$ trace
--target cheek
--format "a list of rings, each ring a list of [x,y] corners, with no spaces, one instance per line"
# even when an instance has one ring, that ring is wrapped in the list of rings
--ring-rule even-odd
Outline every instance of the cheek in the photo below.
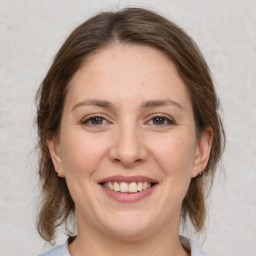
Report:
[[[173,134],[164,138],[166,139],[158,140],[154,146],[154,150],[153,154],[157,160],[157,161],[161,168],[165,173],[167,175],[178,176],[182,176],[185,174],[190,174],[193,167],[194,155],[194,140],[190,138],[185,135],[181,136],[177,136]]]
[[[97,138],[97,136],[88,136],[84,131],[76,133],[66,135],[62,140],[63,144],[61,145],[62,149],[62,154],[63,166],[65,174],[68,175],[72,172],[72,175],[81,176],[89,175],[93,173],[97,167],[106,150],[106,144],[101,138]]]
[[[93,185],[95,187],[94,177],[97,169],[106,151],[106,143],[102,143],[102,139],[98,139],[94,136],[90,136],[86,135],[84,131],[78,131],[80,132],[65,133],[62,139],[61,152],[62,156],[63,168],[65,176],[66,181],[71,195],[75,203],[77,208],[82,208],[85,204],[89,210],[92,206],[92,203],[89,199],[92,192]]]
[[[193,167],[194,151],[194,141],[190,136],[186,136],[187,133],[183,132],[182,135],[172,133],[164,136],[162,138],[158,136],[158,140],[151,137],[151,154],[154,158],[154,163],[157,164],[156,168],[160,171],[162,175],[161,184],[161,194],[162,196],[158,198],[158,204],[163,206],[164,210],[162,213],[162,220],[170,219],[174,215],[179,216],[183,200],[187,192],[190,183],[191,177],[191,171]]]

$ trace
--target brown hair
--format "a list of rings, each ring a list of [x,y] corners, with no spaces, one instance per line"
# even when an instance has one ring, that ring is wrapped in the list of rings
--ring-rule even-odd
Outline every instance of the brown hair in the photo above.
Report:
[[[42,191],[42,199],[37,224],[38,231],[44,240],[51,242],[55,237],[56,228],[67,221],[74,212],[75,206],[67,187],[65,179],[58,178],[55,172],[46,141],[48,134],[57,135],[59,130],[65,96],[67,92],[69,83],[74,74],[89,55],[102,48],[117,42],[122,43],[147,45],[158,49],[166,54],[175,64],[180,76],[187,86],[191,97],[198,137],[207,126],[213,128],[213,141],[209,161],[202,177],[192,179],[187,193],[183,201],[181,217],[184,223],[188,216],[197,232],[203,228],[206,214],[205,201],[205,184],[212,184],[213,177],[224,146],[225,135],[220,118],[217,112],[218,106],[218,101],[208,67],[202,55],[193,40],[179,27],[165,18],[151,11],[140,8],[128,8],[117,12],[102,12],[91,18],[74,30],[62,46],[54,59],[53,63],[39,89],[37,96],[38,107],[37,116],[39,155],[39,173]]]

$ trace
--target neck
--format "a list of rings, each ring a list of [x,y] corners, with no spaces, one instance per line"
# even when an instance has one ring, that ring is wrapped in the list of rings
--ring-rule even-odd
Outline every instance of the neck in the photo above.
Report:
[[[110,236],[110,235],[91,227],[90,225],[83,225],[81,229],[79,218],[77,219],[78,225],[78,233],[77,237],[69,246],[69,251],[72,256],[99,255],[112,256],[119,255],[126,256],[130,255],[139,256],[145,255],[150,256],[157,256],[161,255],[166,256],[170,255],[181,256],[189,256],[190,254],[184,250],[180,242],[179,237],[179,226],[175,227],[172,225],[163,227],[160,232],[156,232],[151,234],[147,236],[138,237],[133,239],[123,239],[119,237]]]

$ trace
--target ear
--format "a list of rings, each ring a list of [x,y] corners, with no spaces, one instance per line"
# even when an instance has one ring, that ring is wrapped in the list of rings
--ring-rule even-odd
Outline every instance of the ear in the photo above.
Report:
[[[54,165],[55,170],[58,176],[62,178],[66,177],[64,175],[63,169],[62,160],[60,152],[60,145],[59,138],[56,136],[50,136],[47,138],[47,142],[48,148],[50,152],[51,158]]]
[[[196,177],[200,172],[204,171],[207,165],[209,158],[211,150],[212,143],[213,137],[213,131],[211,127],[206,127],[198,139],[195,151],[194,164],[192,172],[192,178]]]

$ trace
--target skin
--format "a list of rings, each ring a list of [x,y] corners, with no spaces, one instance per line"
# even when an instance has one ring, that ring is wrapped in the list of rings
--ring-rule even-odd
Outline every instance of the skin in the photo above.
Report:
[[[175,66],[170,59],[158,50],[147,46],[127,45],[117,43],[100,50],[89,58],[73,76],[65,101],[59,137],[48,138],[48,143],[55,169],[61,171],[59,176],[66,179],[68,187],[76,206],[76,213],[78,229],[78,236],[69,246],[70,255],[191,255],[181,247],[179,239],[179,229],[181,206],[182,201],[187,191],[191,179],[205,169],[209,156],[212,139],[212,130],[208,127],[199,138],[196,137],[195,124],[190,97],[185,85],[179,76]],[[142,175],[156,180],[158,184],[149,196],[137,202],[124,203],[114,200],[105,194],[102,187],[98,184],[99,180],[114,175],[133,176]]]

